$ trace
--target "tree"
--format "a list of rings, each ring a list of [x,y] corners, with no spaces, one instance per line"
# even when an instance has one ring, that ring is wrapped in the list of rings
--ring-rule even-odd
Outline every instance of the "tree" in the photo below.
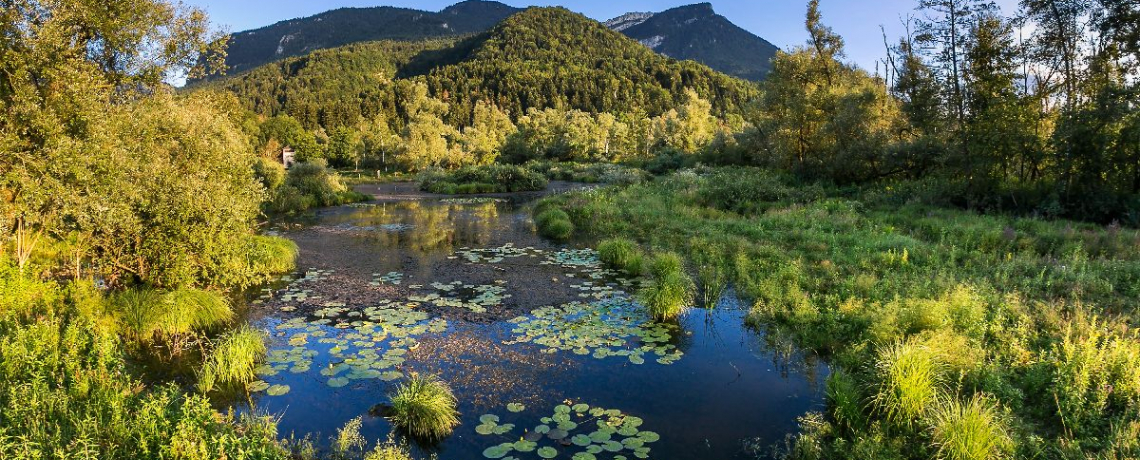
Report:
[[[472,125],[463,130],[463,148],[474,160],[474,164],[483,165],[493,163],[498,156],[502,147],[508,136],[517,129],[507,113],[495,106],[480,100],[474,108]]]
[[[103,152],[112,140],[106,136],[107,116],[118,105],[137,100],[162,89],[164,78],[178,74],[202,75],[215,60],[218,41],[209,32],[204,12],[159,0],[107,0],[96,4],[31,0],[4,1],[0,21],[0,174],[0,229],[12,239],[13,249],[21,269],[28,263],[34,250],[48,236],[66,233],[75,208],[84,206],[82,192],[100,179],[98,172],[111,169]]]
[[[326,156],[331,160],[341,165],[353,165],[355,169],[359,169],[359,162],[363,155],[364,146],[357,131],[353,129],[343,126],[334,129],[329,137]]]
[[[685,95],[686,102],[677,110],[671,110],[660,117],[658,121],[660,136],[665,144],[687,153],[695,153],[713,140],[719,123],[711,113],[711,105],[708,101],[701,99],[697,93],[691,90],[686,90]]]
[[[449,105],[427,95],[427,87],[419,82],[407,84],[402,92],[402,104],[409,120],[402,133],[403,144],[400,155],[400,161],[409,169],[415,171],[438,166],[456,166],[468,163],[454,145],[453,139],[458,138],[458,130],[444,123],[441,117],[447,113]]]
[[[975,14],[992,8],[991,4],[984,3],[980,0],[919,0],[918,9],[926,14],[926,18],[919,22],[920,31],[917,37],[918,43],[933,50],[935,67],[946,88],[946,102],[950,104],[954,130],[958,135],[959,147],[963,156],[968,155],[968,146],[965,140],[966,104],[963,86],[963,66],[965,38]]]

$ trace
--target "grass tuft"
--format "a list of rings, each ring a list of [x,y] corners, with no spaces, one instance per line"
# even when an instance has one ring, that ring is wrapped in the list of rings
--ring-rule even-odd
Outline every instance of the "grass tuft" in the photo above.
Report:
[[[875,399],[876,406],[895,424],[908,428],[927,414],[941,395],[943,387],[943,366],[935,353],[924,345],[912,341],[897,343],[880,351],[876,366],[881,384]]]
[[[646,307],[653,318],[664,321],[674,319],[681,315],[693,302],[695,287],[693,281],[684,271],[680,256],[674,253],[665,253],[655,254],[648,264],[649,283],[638,292],[638,298]]]
[[[204,362],[199,374],[199,381],[198,386],[201,391],[208,392],[221,385],[234,385],[248,383],[256,378],[255,370],[258,362],[263,358],[267,351],[263,333],[248,326],[242,326],[227,333],[218,340],[211,353]]]
[[[362,417],[359,416],[348,421],[342,428],[338,429],[336,436],[332,438],[332,447],[334,452],[338,458],[352,458],[356,457],[355,453],[363,451],[367,444],[367,442],[361,433],[362,423]]]
[[[574,228],[567,213],[561,209],[548,209],[535,217],[535,222],[541,235],[556,240],[566,240],[573,234]]]
[[[644,267],[644,256],[634,241],[624,238],[615,238],[602,241],[598,246],[599,259],[605,264],[616,269],[623,271],[632,276],[638,276],[642,274]]]
[[[997,405],[984,396],[975,395],[964,403],[955,398],[949,398],[934,411],[932,418],[934,444],[938,447],[939,457],[946,460],[985,460],[1006,458],[1012,447],[1012,441],[1001,419]]]
[[[414,436],[429,439],[440,439],[450,434],[459,423],[456,398],[447,384],[435,376],[414,374],[405,382],[398,386],[394,393],[389,395],[391,402],[391,413],[390,418],[393,423]]]

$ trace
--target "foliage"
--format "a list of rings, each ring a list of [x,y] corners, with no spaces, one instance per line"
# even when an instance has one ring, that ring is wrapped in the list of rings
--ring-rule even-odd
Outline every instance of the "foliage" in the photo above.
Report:
[[[296,164],[290,169],[283,185],[277,189],[272,201],[267,204],[268,209],[273,212],[283,214],[291,214],[303,212],[315,207],[330,206],[356,202],[367,201],[369,197],[351,190],[341,182],[339,175],[328,167],[323,158],[313,161]]]
[[[37,281],[20,272],[8,261],[0,271],[0,304],[7,306],[0,313],[0,424],[0,457],[13,458],[95,457],[113,459],[162,458],[211,459],[285,459],[285,452],[276,444],[276,426],[270,418],[251,416],[237,418],[216,412],[205,397],[182,393],[175,385],[147,385],[128,375],[122,346],[114,329],[110,329],[84,304],[98,301],[69,294],[83,291],[46,281]],[[38,310],[36,318],[23,317],[20,311]]]
[[[198,331],[215,326],[230,320],[234,314],[229,301],[219,293],[188,288],[167,292],[163,292],[147,289],[133,289],[117,293],[111,298],[112,310],[125,331],[138,340],[146,341],[161,339],[173,343],[183,341]]]
[[[641,250],[634,241],[624,238],[615,238],[602,241],[598,244],[599,259],[607,265],[633,276],[638,276],[642,274],[644,263],[644,256]]]
[[[332,438],[332,445],[334,453],[342,458],[348,458],[356,451],[362,451],[367,444],[360,431],[362,426],[362,417],[357,417],[348,421],[342,428],[338,429],[336,436]]]
[[[556,240],[567,240],[573,234],[574,228],[569,216],[564,210],[555,208],[543,211],[537,214],[534,219],[540,234],[549,238]]]
[[[674,253],[665,252],[654,254],[646,263],[646,271],[650,281],[638,293],[638,298],[646,307],[653,318],[664,321],[674,319],[681,315],[693,302],[695,288],[691,279],[685,272],[680,256]]]
[[[471,166],[448,172],[440,170],[429,170],[422,173],[417,177],[421,190],[433,193],[453,194],[460,193],[500,193],[544,190],[548,184],[546,178],[531,169],[521,166],[492,164],[483,166]]]
[[[828,355],[835,370],[827,385],[829,403],[826,413],[805,416],[791,449],[793,458],[997,458],[1036,452],[1070,452],[1077,456],[1126,457],[1134,452],[1139,394],[1135,383],[1140,341],[1130,326],[1136,319],[1140,265],[1140,233],[1119,227],[975,213],[929,206],[910,200],[883,199],[882,187],[853,188],[772,180],[779,174],[746,168],[683,170],[646,184],[564,194],[543,200],[535,210],[563,209],[582,234],[602,239],[623,238],[684,255],[697,266],[716,264],[738,294],[752,301],[748,324],[786,333],[802,346]],[[727,177],[748,177],[781,191],[767,207],[730,212],[713,209]]]
[[[255,370],[258,363],[264,356],[267,350],[263,333],[248,326],[242,326],[226,333],[216,341],[210,353],[203,363],[198,376],[198,388],[204,392],[208,392],[219,386],[246,384],[256,378]]]
[[[459,425],[458,412],[456,408],[457,401],[448,385],[437,377],[428,375],[413,375],[401,383],[389,397],[391,401],[391,421],[414,436],[431,439],[440,439],[450,434],[455,426]]]

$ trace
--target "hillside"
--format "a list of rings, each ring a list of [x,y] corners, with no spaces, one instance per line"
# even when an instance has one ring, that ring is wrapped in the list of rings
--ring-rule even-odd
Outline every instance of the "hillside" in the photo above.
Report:
[[[757,95],[755,84],[718,73],[698,63],[665,58],[595,21],[562,8],[531,8],[509,18],[488,32],[458,41],[441,39],[418,43],[388,41],[357,44],[313,53],[262,66],[247,73],[210,84],[234,92],[246,106],[263,115],[289,114],[310,128],[343,126],[382,112],[396,115],[393,101],[400,82],[414,80],[426,83],[433,95],[450,104],[447,121],[454,125],[467,125],[477,101],[490,101],[517,117],[527,109],[551,107],[596,112],[661,114],[682,102],[685,88],[692,88],[712,103],[715,113],[734,113]]]
[[[723,16],[716,14],[710,3],[701,3],[671,9],[660,13],[630,13],[610,20],[605,23],[610,28],[634,39],[657,52],[670,57],[697,61],[723,73],[758,82],[771,70],[771,60],[776,54],[778,47],[755,35],[737,26]]]
[[[299,56],[317,50],[337,47],[360,42],[384,40],[417,40],[442,37],[453,37],[485,31],[520,9],[493,1],[467,0],[437,12],[391,7],[355,8],[341,8],[309,17],[280,22],[262,28],[231,34],[226,63],[230,74],[237,74],[267,63],[294,56]]]

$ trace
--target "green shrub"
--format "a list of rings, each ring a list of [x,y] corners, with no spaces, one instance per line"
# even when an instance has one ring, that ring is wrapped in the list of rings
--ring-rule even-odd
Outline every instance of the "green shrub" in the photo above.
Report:
[[[459,424],[459,414],[456,408],[457,400],[448,385],[435,376],[413,374],[407,381],[398,386],[393,394],[389,395],[391,403],[391,422],[414,436],[427,439],[440,439],[450,434],[455,426]]]
[[[876,366],[880,386],[875,399],[876,407],[898,426],[909,427],[927,415],[942,395],[944,382],[943,366],[934,352],[925,346],[912,341],[897,343],[880,351]]]
[[[355,202],[368,201],[371,197],[351,190],[342,182],[338,174],[328,167],[324,159],[316,159],[312,161],[294,164],[288,171],[284,184],[277,189],[268,205],[269,211],[282,214],[291,214],[303,212],[315,207],[332,206]]]
[[[199,379],[198,386],[201,391],[208,392],[219,386],[246,384],[256,378],[255,370],[258,362],[263,358],[267,350],[262,333],[247,326],[242,326],[225,334],[217,341],[212,350],[205,360],[199,373]]]
[[[938,449],[939,458],[950,460],[987,460],[1008,458],[1012,450],[1012,441],[1001,419],[997,405],[984,396],[975,395],[964,403],[955,398],[950,398],[939,406],[930,417],[933,428],[933,440]]]
[[[262,158],[258,158],[253,165],[254,175],[267,191],[272,194],[285,182],[287,171],[285,167],[280,163],[270,159]]]
[[[685,273],[680,256],[674,253],[665,252],[654,255],[647,264],[647,271],[650,278],[648,284],[638,292],[638,298],[646,307],[652,317],[659,320],[671,320],[681,315],[693,302],[695,287],[690,277]]]
[[[431,193],[450,194],[499,193],[509,192],[538,191],[545,189],[548,184],[547,179],[541,174],[525,167],[514,165],[491,164],[489,165],[464,167],[453,171],[447,171],[440,169],[431,169],[421,172],[417,177],[420,189]]]
[[[598,251],[600,260],[605,264],[616,269],[621,270],[633,276],[639,276],[642,274],[644,257],[636,243],[631,240],[624,238],[614,238],[605,240],[598,244]]]
[[[574,229],[574,225],[567,219],[556,219],[550,221],[545,225],[540,227],[540,234],[551,239],[561,241],[569,239],[573,235]]]

